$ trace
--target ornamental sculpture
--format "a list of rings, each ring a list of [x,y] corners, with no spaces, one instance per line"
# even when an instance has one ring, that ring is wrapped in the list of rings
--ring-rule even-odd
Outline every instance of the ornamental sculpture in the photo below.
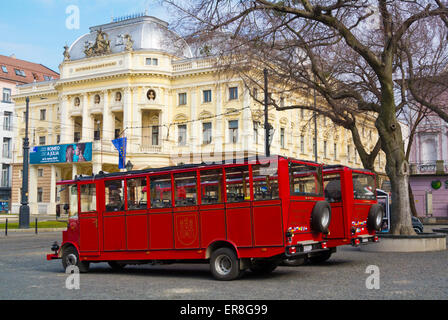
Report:
[[[133,51],[133,46],[134,42],[129,34],[125,34],[127,35],[124,35],[125,51]]]
[[[104,55],[109,54],[111,53],[110,42],[109,38],[108,40],[108,35],[100,29],[97,32],[96,40],[94,44],[90,46],[90,43],[86,42],[84,53],[85,53],[86,57],[91,57]]]
[[[66,45],[64,48],[64,54],[63,52],[64,57],[64,61],[69,61],[71,57],[70,58],[69,47]]]

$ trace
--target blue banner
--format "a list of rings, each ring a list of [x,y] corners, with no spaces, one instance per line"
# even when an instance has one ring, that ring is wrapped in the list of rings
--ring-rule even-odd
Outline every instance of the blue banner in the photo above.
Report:
[[[118,150],[119,154],[119,169],[126,169],[126,156],[127,142],[127,138],[120,138],[118,139],[112,140],[112,142],[116,149]]]
[[[46,164],[69,163],[75,163],[88,162],[92,161],[92,143],[80,143],[76,144],[59,145],[45,146],[38,146],[30,148],[30,164]]]

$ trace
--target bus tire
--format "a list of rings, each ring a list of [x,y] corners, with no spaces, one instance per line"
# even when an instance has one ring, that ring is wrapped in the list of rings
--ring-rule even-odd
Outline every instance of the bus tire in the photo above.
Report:
[[[210,266],[211,272],[215,279],[222,281],[227,281],[234,280],[240,277],[242,273],[242,270],[240,270],[240,262],[234,250],[224,247],[216,250],[212,254],[210,260]]]
[[[63,249],[62,260],[62,264],[65,271],[69,266],[74,266],[78,268],[80,273],[86,273],[89,271],[90,263],[84,261],[80,261],[79,254],[77,250],[74,246],[69,246]]]
[[[379,204],[373,204],[370,209],[369,213],[368,214],[367,225],[370,230],[373,230],[378,231],[381,229],[383,216],[383,209],[381,205]]]

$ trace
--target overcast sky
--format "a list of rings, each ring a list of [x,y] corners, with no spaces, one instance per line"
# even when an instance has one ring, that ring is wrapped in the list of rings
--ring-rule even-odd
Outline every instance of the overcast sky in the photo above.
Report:
[[[165,8],[160,5],[158,0],[17,0],[13,1],[2,1],[2,6],[0,22],[0,54],[8,56],[15,54],[17,58],[44,65],[59,73],[59,65],[63,59],[63,47],[71,44],[81,36],[89,32],[89,27],[111,22],[112,17],[119,17],[136,13],[142,13],[147,9],[149,15],[154,16],[167,21],[169,16]],[[76,24],[76,12],[73,8],[79,9],[79,29]]]

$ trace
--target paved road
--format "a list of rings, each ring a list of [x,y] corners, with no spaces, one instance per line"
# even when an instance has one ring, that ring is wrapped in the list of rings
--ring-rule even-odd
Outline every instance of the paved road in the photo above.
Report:
[[[43,300],[68,299],[132,299],[167,300],[171,299],[202,300],[225,300],[268,299],[272,300],[355,299],[429,299],[444,300],[448,299],[448,282],[447,271],[448,251],[406,254],[396,253],[367,253],[351,247],[342,248],[327,262],[318,266],[280,267],[268,276],[256,276],[248,272],[241,280],[229,282],[218,282],[213,279],[206,264],[180,264],[161,266],[132,266],[121,272],[113,272],[106,263],[93,264],[88,274],[81,274],[79,290],[68,290],[65,286],[67,276],[63,271],[60,261],[46,261],[45,256],[54,240],[61,241],[61,233],[45,233],[40,235],[28,234],[12,234],[7,237],[0,235],[0,300],[20,299]],[[366,268],[370,265],[378,266],[380,273],[380,286],[378,290],[366,288]]]

